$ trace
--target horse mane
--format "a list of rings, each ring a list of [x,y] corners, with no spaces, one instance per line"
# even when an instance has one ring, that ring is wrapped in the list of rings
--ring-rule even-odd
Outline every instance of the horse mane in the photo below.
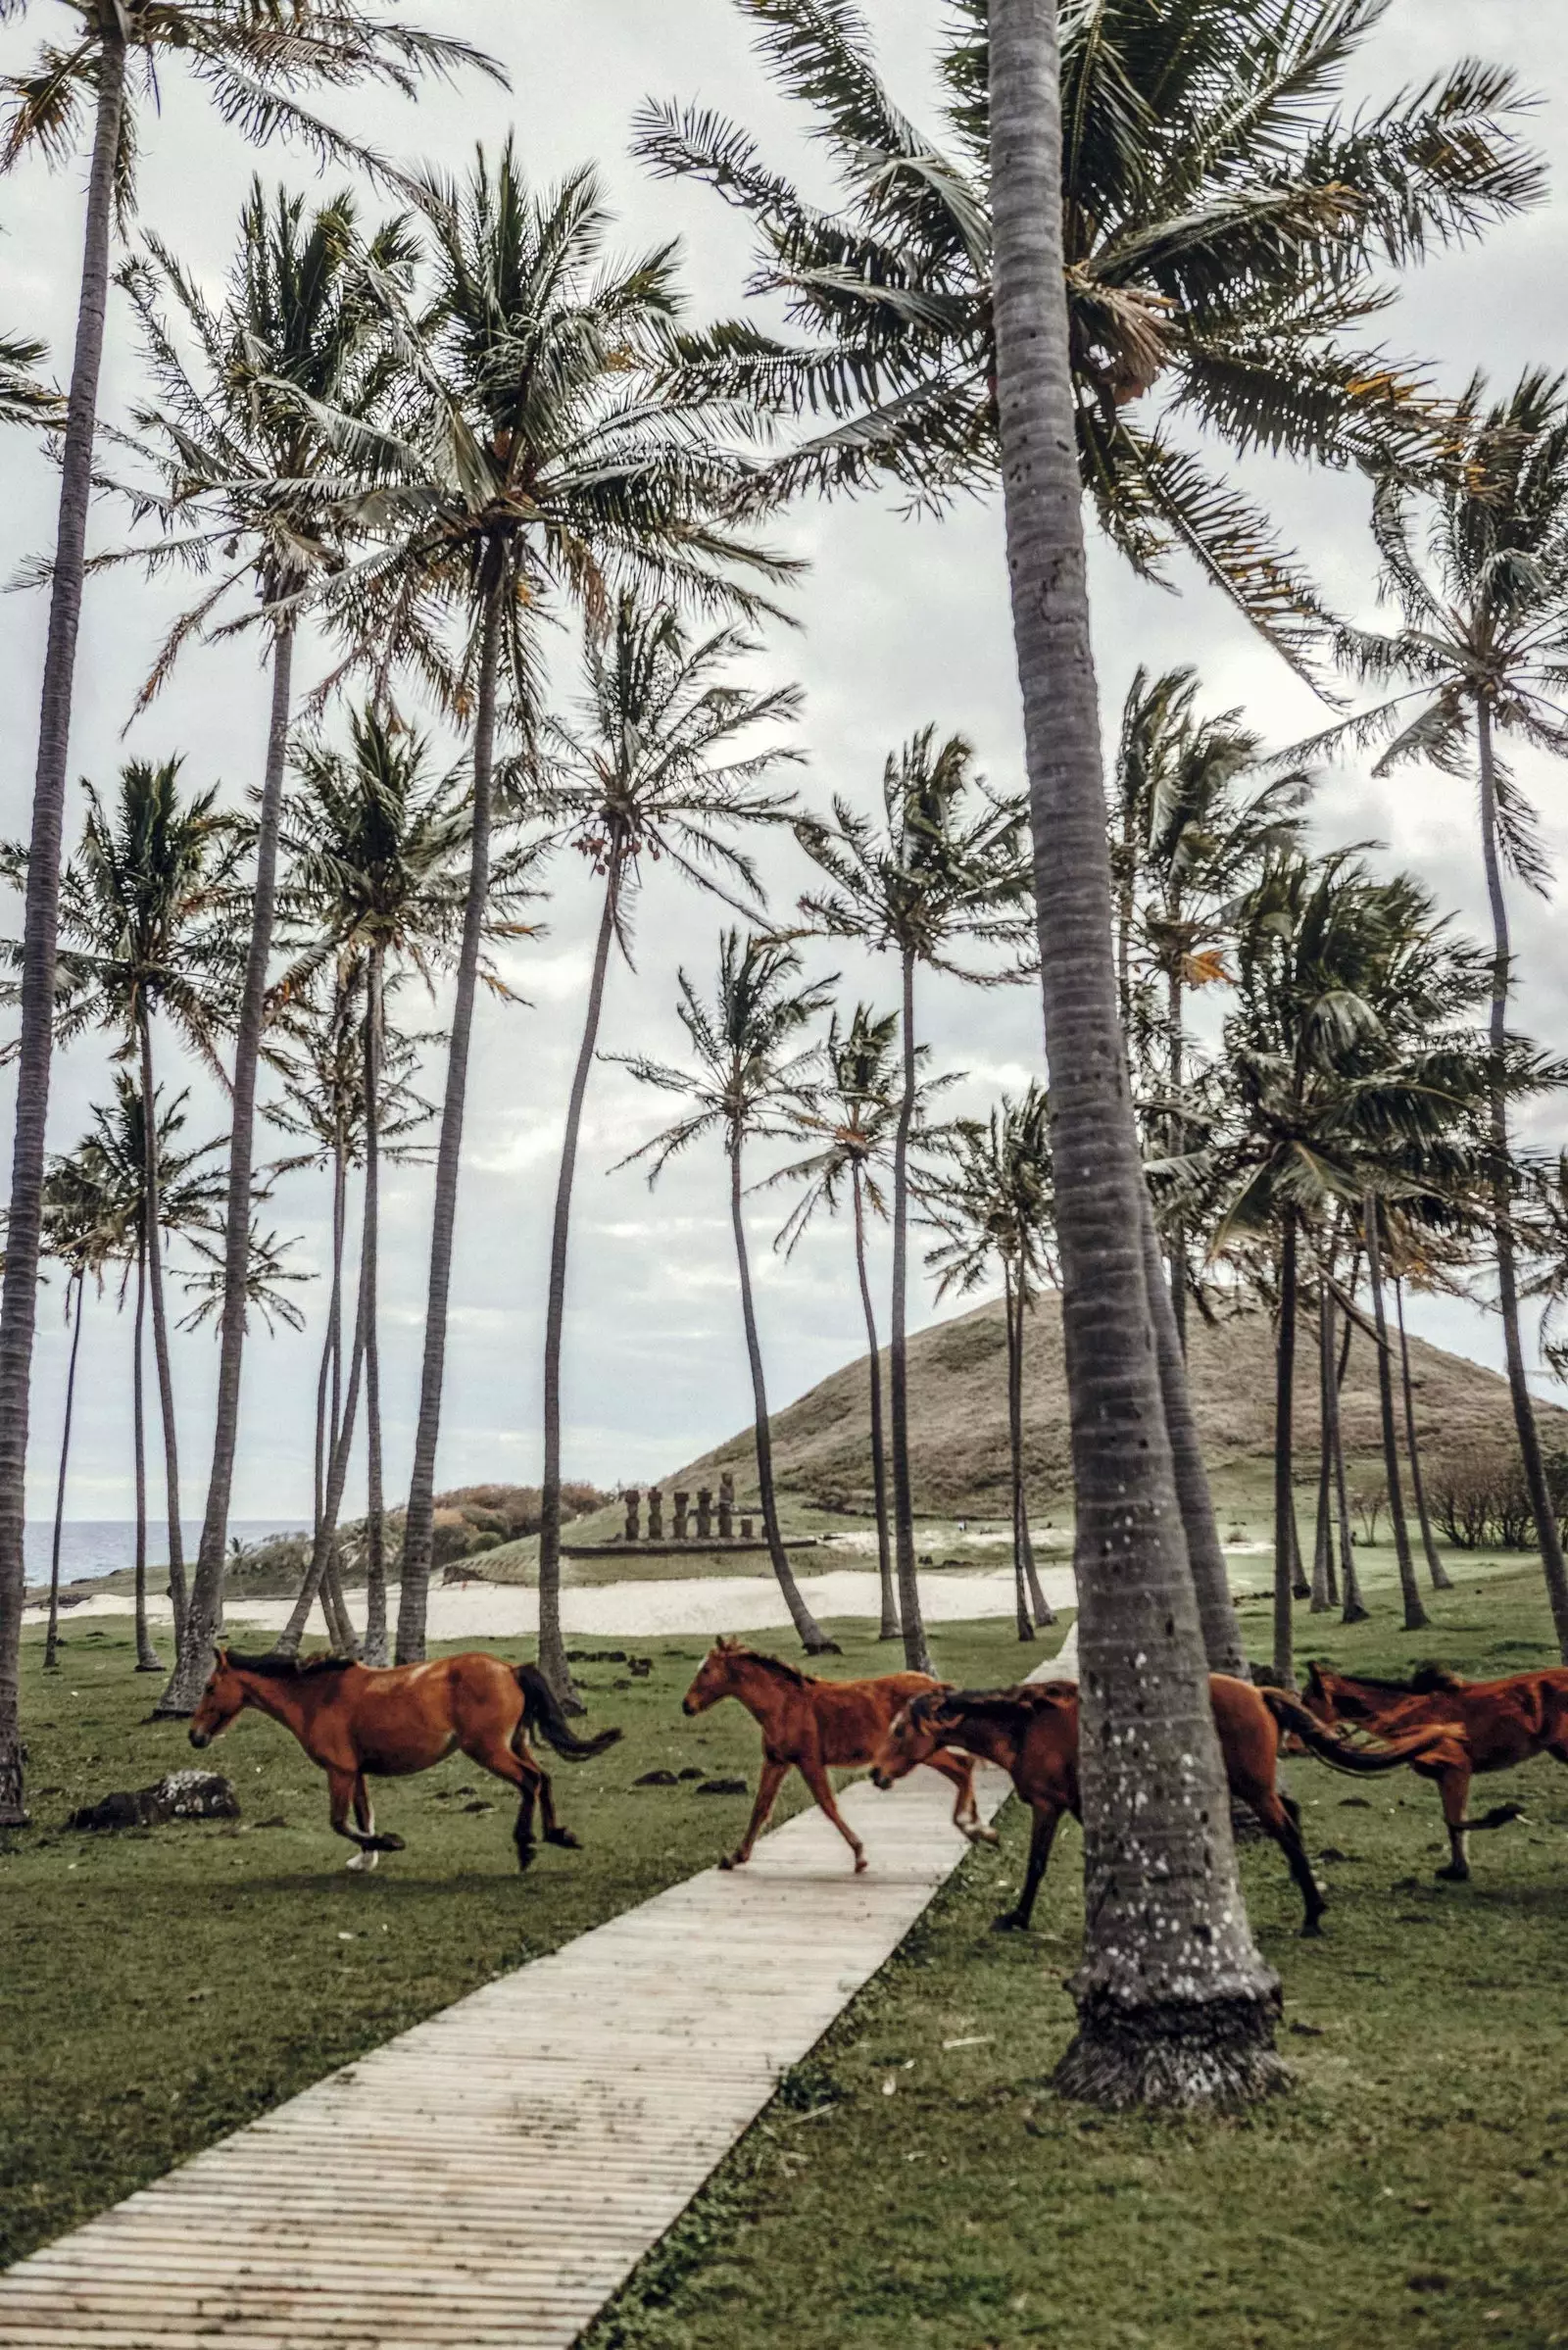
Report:
[[[283,1657],[270,1653],[247,1654],[228,1650],[225,1661],[232,1667],[264,1679],[290,1681],[345,1671],[358,1660],[351,1657],[327,1653],[315,1655],[302,1659]]]
[[[793,1686],[802,1688],[813,1686],[815,1677],[808,1676],[785,1659],[754,1649],[737,1642],[727,1652],[762,1667],[773,1676]]]
[[[1426,1663],[1416,1667],[1407,1680],[1381,1678],[1360,1674],[1344,1673],[1331,1666],[1327,1668],[1337,1681],[1348,1683],[1354,1687],[1392,1694],[1404,1695],[1459,1689],[1467,1686],[1463,1678],[1439,1663]]]
[[[915,1702],[917,1708],[944,1706],[980,1719],[988,1719],[1012,1727],[1020,1715],[1028,1716],[1042,1709],[1063,1705],[1077,1700],[1078,1684],[1068,1681],[1025,1684],[1005,1690],[976,1690],[951,1689],[920,1696]]]

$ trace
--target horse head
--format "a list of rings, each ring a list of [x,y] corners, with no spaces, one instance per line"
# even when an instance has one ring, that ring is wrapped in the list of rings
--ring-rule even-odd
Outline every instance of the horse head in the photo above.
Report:
[[[952,1727],[951,1716],[945,1712],[949,1693],[945,1689],[919,1694],[904,1707],[890,1725],[872,1761],[870,1776],[874,1785],[885,1792],[942,1746],[947,1733]]]
[[[189,1738],[193,1747],[204,1748],[225,1730],[246,1703],[248,1693],[242,1677],[231,1665],[227,1648],[216,1645],[214,1667],[190,1724]]]
[[[734,1690],[737,1659],[745,1653],[739,1640],[720,1637],[708,1654],[682,1700],[682,1710],[689,1718],[700,1714]]]

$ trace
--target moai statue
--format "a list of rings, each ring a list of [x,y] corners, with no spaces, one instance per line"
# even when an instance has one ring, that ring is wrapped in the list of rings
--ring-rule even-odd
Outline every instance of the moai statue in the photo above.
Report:
[[[710,1540],[712,1527],[711,1489],[704,1487],[698,1490],[697,1500],[697,1536],[699,1540]]]
[[[688,1519],[690,1496],[687,1491],[675,1490],[673,1496],[674,1519],[673,1524],[673,1539],[678,1542],[686,1541],[688,1534]]]
[[[640,1514],[641,1496],[639,1489],[627,1489],[623,1495],[625,1506],[625,1521],[624,1540],[630,1543],[640,1541]]]
[[[732,1472],[723,1472],[721,1476],[718,1501],[717,1526],[719,1539],[726,1542],[733,1539],[734,1499],[734,1480]]]
[[[662,1514],[662,1491],[657,1487],[648,1490],[648,1540],[654,1543],[663,1541]]]
[[[740,1523],[740,1536],[743,1541],[750,1541],[753,1537],[754,1522],[752,1516],[742,1516]]]

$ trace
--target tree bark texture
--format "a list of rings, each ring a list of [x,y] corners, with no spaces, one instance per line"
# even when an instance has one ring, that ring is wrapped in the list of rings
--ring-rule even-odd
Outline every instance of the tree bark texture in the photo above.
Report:
[[[1029,1597],[1024,1571],[1025,1507],[1022,1466],[1021,1338],[1019,1307],[1009,1265],[1004,1265],[1010,1492],[1014,1557],[1015,1620],[1019,1642],[1033,1641],[1035,1636],[1029,1608]]]
[[[880,1597],[879,1641],[898,1640],[901,1632],[889,1526],[883,1412],[882,1369],[874,1308],[866,1259],[862,1178],[858,1164],[852,1170],[852,1192],[857,1274],[867,1339],[869,1377],[869,1407],[873,1498],[877,1538]]]
[[[220,1328],[220,1360],[212,1466],[195,1574],[174,1669],[155,1710],[158,1715],[185,1716],[195,1709],[210,1670],[210,1652],[220,1629],[230,1501],[237,1449],[249,1283],[257,1080],[267,1013],[267,982],[274,923],[277,851],[291,704],[294,628],[289,622],[274,631],[270,725],[257,837],[257,856],[251,928],[237,1032],[230,1105],[231,1129],[225,1211],[223,1297]]]
[[[368,1464],[367,1565],[367,1623],[363,1652],[366,1663],[379,1667],[389,1663],[383,1460],[378,1344],[379,1149],[379,1087],[383,1011],[384,946],[378,942],[370,948],[364,1058],[366,1152],[362,1276],[366,1294],[366,1336],[365,1366]]]
[[[134,1536],[134,1633],[138,1672],[162,1672],[163,1666],[151,1640],[147,1614],[147,1496],[145,1428],[145,1328],[147,1288],[145,1225],[138,1235],[133,1340],[132,1416],[135,1523]]]
[[[58,942],[58,905],[74,679],[82,596],[98,394],[109,290],[115,175],[124,99],[125,48],[117,28],[100,40],[94,137],[89,172],[75,340],[61,459],[62,472],[40,713],[24,905],[12,1175],[0,1312],[0,1827],[25,1824],[24,1760],[20,1712],[21,1623],[25,1584],[25,1474]]]
[[[1274,1544],[1273,1669],[1287,1687],[1295,1687],[1294,1639],[1294,1590],[1297,1572],[1294,1484],[1294,1388],[1297,1325],[1298,1220],[1294,1206],[1285,1206],[1279,1262],[1279,1305],[1276,1341],[1276,1399],[1274,1441]]]
[[[580,1708],[566,1657],[561,1611],[562,1458],[562,1363],[571,1203],[583,1109],[601,1023],[610,957],[613,944],[622,869],[618,846],[612,847],[582,1034],[568,1101],[554,1212],[548,1284],[543,1385],[544,1445],[540,1526],[538,1664],[559,1699]]]
[[[43,1668],[50,1670],[57,1666],[62,1540],[86,1273],[79,1268],[75,1275],[75,1296],[72,1323],[73,1334],[69,1357],[52,1543],[50,1591]]]
[[[1284,2072],[1272,2044],[1279,1986],[1252,1944],[1238,1879],[1223,1771],[1211,1716],[1200,1614],[1181,1525],[1141,1236],[1144,1179],[1117,1004],[1110,881],[1063,284],[1055,0],[992,0],[990,68],[998,383],[1008,563],[1029,774],[1078,1532],[1086,1929],[1075,2039],[1055,2077],[1064,2093],[1112,2105],[1241,2103],[1277,2085]]]
[[[1511,944],[1498,847],[1496,781],[1491,707],[1485,698],[1477,699],[1483,858],[1494,935],[1493,975],[1489,1017],[1491,1055],[1490,1118],[1493,1164],[1493,1212],[1499,1297],[1508,1380],[1522,1465],[1533,1513],[1560,1655],[1568,1665],[1568,1570],[1544,1466],[1523,1352],[1512,1211],[1506,1076],[1507,1006],[1511,983]]]
[[[425,1654],[427,1597],[432,1559],[435,1478],[468,1057],[488,884],[497,689],[501,644],[501,589],[490,592],[483,622],[474,731],[472,822],[468,885],[456,983],[436,1175],[420,1394],[404,1538],[395,1660],[401,1664],[422,1661]]]
[[[171,1597],[176,1654],[182,1638],[187,1599],[184,1566],[177,1431],[167,1317],[162,1242],[161,1172],[149,1007],[144,996],[138,1006],[137,1031],[143,1110],[144,1148],[143,1181],[147,1211],[149,1292],[163,1441]]]
[[[1412,1491],[1427,1567],[1433,1589],[1442,1591],[1454,1588],[1443,1562],[1436,1542],[1427,1500],[1415,1416],[1413,1386],[1404,1314],[1402,1279],[1396,1277],[1394,1284],[1399,1349],[1403,1414]]]
[[[906,1669],[928,1673],[933,1671],[920,1606],[914,1544],[912,1491],[908,1444],[907,1379],[907,1338],[908,1152],[917,1090],[917,1068],[914,1027],[914,955],[907,948],[902,954],[902,1044],[904,1084],[895,1135],[891,1314],[890,1319],[890,1395],[891,1442],[894,1493],[894,1536],[898,1598]]]
[[[1385,1310],[1379,1206],[1375,1197],[1369,1194],[1363,1200],[1363,1226],[1369,1281],[1376,1329],[1382,1436],[1389,1505],[1396,1555],[1406,1630],[1424,1629],[1428,1623],[1414,1570],[1403,1504],[1394,1408],[1391,1352]]]
[[[1333,1556],[1333,1456],[1330,1439],[1330,1388],[1336,1377],[1331,1297],[1326,1279],[1320,1276],[1318,1287],[1319,1360],[1319,1474],[1314,1526],[1314,1549],[1310,1606],[1313,1613],[1328,1612],[1339,1602]]]

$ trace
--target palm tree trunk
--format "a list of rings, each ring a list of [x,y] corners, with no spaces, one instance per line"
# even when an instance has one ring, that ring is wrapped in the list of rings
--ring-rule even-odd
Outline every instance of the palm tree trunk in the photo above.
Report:
[[[74,667],[82,594],[98,390],[108,297],[115,176],[123,109],[125,53],[120,19],[112,14],[98,39],[94,141],[89,173],[75,341],[67,413],[25,890],[11,1188],[0,1312],[0,1826],[25,1825],[24,1758],[20,1716],[20,1640],[25,1579],[25,1462],[42,1214],[42,1194],[56,974],[59,884]]]
[[[861,1171],[858,1164],[851,1170],[857,1272],[867,1339],[869,1374],[869,1405],[874,1515],[877,1537],[881,1617],[878,1638],[882,1642],[899,1639],[901,1631],[893,1568],[887,1501],[883,1418],[882,1373],[875,1317],[866,1259]]]
[[[1365,1621],[1370,1613],[1365,1604],[1356,1568],[1343,1439],[1340,1398],[1348,1356],[1350,1326],[1348,1318],[1345,1345],[1323,1393],[1328,1417],[1325,1440],[1331,1453],[1334,1484],[1336,1529],[1340,1558],[1343,1623]],[[1335,1308],[1331,1292],[1327,1299],[1331,1334]],[[1352,1286],[1356,1272],[1352,1263]]]
[[[1318,1287],[1319,1346],[1319,1477],[1314,1531],[1314,1552],[1310,1606],[1313,1613],[1330,1611],[1338,1603],[1333,1555],[1333,1451],[1331,1440],[1331,1391],[1336,1379],[1332,1297],[1326,1275],[1320,1273]]]
[[[1494,1232],[1507,1372],[1517,1436],[1560,1654],[1568,1665],[1568,1578],[1558,1522],[1546,1477],[1523,1353],[1511,1204],[1506,1065],[1507,1008],[1511,980],[1511,949],[1497,840],[1496,777],[1490,703],[1478,697],[1477,713],[1483,857],[1494,934],[1494,953],[1490,1014],[1490,1108]]]
[[[1389,1504],[1404,1610],[1404,1627],[1407,1631],[1425,1628],[1429,1624],[1415,1575],[1403,1504],[1394,1411],[1391,1352],[1384,1304],[1379,1206],[1374,1196],[1368,1193],[1363,1199],[1363,1222],[1370,1292],[1374,1308],[1383,1445]]]
[[[1026,1464],[1023,1447],[1023,1389],[1026,1364],[1026,1332],[1031,1303],[1028,1294],[1020,1283],[1016,1316],[1019,1444],[1019,1496],[1018,1537],[1024,1579],[1035,1628],[1052,1628],[1057,1620],[1040,1583],[1029,1521]]]
[[[1209,1671],[1250,1681],[1251,1674],[1230,1591],[1226,1561],[1218,1531],[1148,1187],[1147,1180],[1141,1186],[1140,1211],[1145,1281],[1153,1328],[1164,1415],[1184,1538],[1198,1603],[1204,1652]]]
[[[818,1627],[798,1586],[785,1551],[778,1519],[772,1464],[770,1424],[761,1352],[755,1312],[743,1209],[741,1134],[733,1132],[729,1139],[731,1213],[737,1258],[744,1330],[754,1397],[755,1439],[760,1508],[771,1563],[794,1626],[808,1654],[839,1653],[838,1646]]]
[[[342,1416],[330,1456],[321,1518],[314,1536],[312,1556],[291,1613],[273,1647],[276,1654],[291,1657],[297,1654],[312,1609],[330,1573],[340,1512],[358,1412],[359,1395],[366,1355],[368,1293],[364,1285],[362,1240],[362,1280]],[[337,1610],[323,1599],[323,1613],[331,1644],[337,1649],[344,1640]]]
[[[1398,1338],[1404,1425],[1413,1497],[1415,1501],[1424,1554],[1434,1590],[1450,1590],[1454,1587],[1445,1568],[1436,1543],[1425,1490],[1415,1419],[1412,1379],[1402,1298],[1402,1280],[1396,1276],[1394,1283]]]
[[[1035,1636],[1030,1618],[1023,1561],[1023,1507],[1021,1395],[1019,1365],[1020,1334],[1016,1326],[1014,1288],[1009,1264],[1004,1263],[1006,1345],[1006,1384],[1009,1449],[1009,1477],[1014,1555],[1015,1618],[1019,1642],[1032,1641]]]
[[[346,1160],[341,1139],[334,1145],[332,1160],[332,1266],[327,1318],[318,1382],[315,1438],[315,1461],[313,1533],[319,1526],[323,1510],[325,1477],[331,1446],[335,1444],[340,1407],[339,1387],[341,1342],[342,1272],[345,1237],[346,1196]]]
[[[474,732],[472,826],[468,885],[457,976],[436,1173],[420,1395],[404,1537],[396,1647],[397,1663],[420,1662],[425,1654],[428,1587],[432,1561],[435,1474],[441,1411],[452,1263],[470,1037],[488,885],[497,689],[501,650],[502,589],[489,590],[483,618]]]
[[[370,950],[364,1059],[366,1150],[362,1278],[365,1288],[366,1353],[365,1358],[368,1462],[367,1563],[367,1623],[363,1654],[367,1663],[380,1667],[389,1662],[387,1612],[384,1495],[378,1350],[379,1082],[383,1006],[384,946],[378,942]]]
[[[1117,1009],[1110,881],[1063,284],[1060,133],[1056,0],[990,0],[990,71],[998,395],[1012,609],[1026,734],[1077,1510],[1083,1718],[1081,1748],[1087,1932],[1075,1987],[1079,2031],[1054,2079],[1064,2093],[1110,2104],[1238,2102],[1276,2086],[1283,2071],[1272,2045],[1278,1985],[1251,1943],[1237,1870],[1195,1590],[1183,1541],[1141,1238],[1144,1179]]]
[[[85,1278],[84,1268],[75,1273],[76,1292],[68,1371],[52,1546],[49,1607],[44,1657],[44,1670],[56,1669],[57,1661],[62,1539],[77,1363],[81,1332]]]
[[[1273,1669],[1287,1687],[1295,1687],[1293,1600],[1297,1562],[1294,1541],[1294,1383],[1297,1323],[1298,1220],[1294,1207],[1285,1206],[1279,1269],[1279,1316],[1277,1336],[1274,1450],[1275,1556],[1274,1564]]]
[[[147,1509],[145,1425],[144,1334],[147,1286],[145,1221],[138,1231],[136,1266],[136,1299],[133,1323],[133,1462],[135,1508],[134,1556],[134,1620],[137,1672],[162,1672],[163,1666],[152,1641],[147,1617]]]
[[[147,1206],[149,1291],[164,1450],[170,1587],[176,1653],[182,1637],[187,1595],[184,1570],[177,1437],[163,1272],[159,1144],[149,1010],[144,998],[138,1004],[137,1024],[143,1110],[144,1159],[144,1195]]]
[[[1183,991],[1179,958],[1168,974],[1169,1084],[1173,1104],[1179,1102],[1184,1081]],[[1184,1360],[1187,1352],[1187,1261],[1185,1226],[1179,1215],[1172,1224],[1169,1243],[1169,1272],[1171,1295],[1179,1344]],[[1186,1150],[1185,1121],[1173,1107],[1170,1121],[1171,1143],[1176,1153]],[[1179,887],[1172,883],[1171,906],[1173,916],[1179,918],[1180,901]]]
[[[921,1613],[914,1547],[912,1495],[908,1442],[906,1318],[907,1302],[908,1151],[916,1097],[917,1069],[914,1031],[914,956],[906,948],[902,955],[902,1039],[904,1085],[895,1136],[892,1289],[890,1324],[890,1393],[891,1444],[894,1489],[894,1536],[899,1608],[907,1670],[929,1673],[933,1670]]]
[[[224,1280],[213,1458],[195,1576],[175,1668],[154,1710],[157,1715],[185,1715],[194,1710],[209,1672],[209,1653],[220,1628],[228,1519],[238,1438],[249,1272],[257,1075],[267,1012],[267,981],[274,922],[277,847],[290,713],[294,627],[287,621],[276,626],[273,641],[270,728],[257,833],[257,855],[251,928],[237,1031],[230,1106],[231,1125],[224,1238]]]
[[[568,1102],[555,1203],[548,1287],[544,1367],[544,1451],[540,1525],[538,1663],[559,1700],[583,1711],[571,1679],[561,1617],[562,1446],[561,1379],[571,1201],[583,1108],[601,1022],[610,956],[613,943],[621,874],[619,850],[612,847],[583,1029]]]

